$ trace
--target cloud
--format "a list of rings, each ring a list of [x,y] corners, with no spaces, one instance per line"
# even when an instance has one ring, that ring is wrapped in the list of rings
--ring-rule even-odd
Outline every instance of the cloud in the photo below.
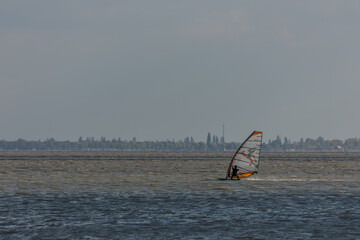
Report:
[[[6,52],[9,48],[14,47],[23,47],[27,42],[31,41],[31,42],[39,40],[39,37],[36,33],[28,31],[11,30],[13,31],[8,30],[7,31],[3,31],[1,35],[0,36],[0,50],[2,50],[2,52]]]
[[[247,20],[247,15],[245,11],[240,9],[238,10],[230,10],[219,16],[206,16],[198,17],[190,21],[187,25],[182,33],[184,36],[191,37],[222,38],[238,36],[245,33],[249,31],[250,27]]]
[[[285,45],[292,47],[306,47],[312,45],[303,38],[301,38],[287,27],[283,27],[283,28],[280,32],[280,42]]]

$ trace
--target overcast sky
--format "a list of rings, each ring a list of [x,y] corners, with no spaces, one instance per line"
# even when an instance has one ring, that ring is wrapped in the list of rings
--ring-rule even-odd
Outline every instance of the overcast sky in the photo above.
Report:
[[[21,138],[33,140],[52,138],[59,140],[76,140],[81,136],[131,139],[135,137],[139,140],[179,140],[192,135],[196,141],[205,141],[208,132],[221,136],[224,122],[226,141],[243,141],[252,130],[263,130],[265,140],[274,138],[278,135],[294,140],[322,136],[326,139],[360,137],[360,1],[310,0],[219,1],[203,0],[162,1],[156,0],[103,1],[93,0],[32,1],[2,0],[0,4],[0,140],[14,140]]]

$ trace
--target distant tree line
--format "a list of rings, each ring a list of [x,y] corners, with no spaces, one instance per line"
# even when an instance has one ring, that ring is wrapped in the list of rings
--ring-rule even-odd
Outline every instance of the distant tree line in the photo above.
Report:
[[[88,138],[79,137],[78,141],[58,141],[53,138],[48,139],[44,141],[28,141],[23,139],[19,139],[15,141],[10,141],[0,140],[0,150],[45,150],[90,151],[94,151],[98,150],[105,151],[222,151],[225,149],[234,149],[238,147],[238,143],[233,142],[229,143],[224,143],[223,139],[209,133],[206,142],[197,142],[191,137],[187,137],[183,140],[149,141],[137,141],[135,137],[131,140],[123,140],[120,138],[110,140],[103,137],[99,139],[94,139],[94,137],[86,137]]]
[[[47,150],[80,151],[167,151],[234,151],[242,144],[238,142],[224,142],[224,138],[208,133],[205,141],[196,142],[192,137],[187,137],[183,140],[149,141],[137,141],[135,137],[131,140],[123,140],[120,138],[110,140],[103,137],[96,139],[89,137],[85,138],[81,137],[76,141],[58,141],[52,138],[42,141],[30,141],[22,139],[12,141],[0,140],[0,150]],[[266,143],[262,143],[262,151],[360,151],[360,140],[357,138],[349,138],[344,141],[340,140],[325,140],[321,137],[314,139],[306,138],[305,141],[302,137],[299,141],[291,141],[287,138],[282,139],[278,135],[275,140],[270,140]]]
[[[302,137],[299,141],[291,141],[286,137],[282,140],[279,135],[275,140],[269,140],[268,143],[263,143],[262,148],[265,151],[360,151],[360,140],[357,138],[349,138],[344,141],[336,139],[330,140],[325,140],[322,136],[315,139],[306,138],[305,141]]]

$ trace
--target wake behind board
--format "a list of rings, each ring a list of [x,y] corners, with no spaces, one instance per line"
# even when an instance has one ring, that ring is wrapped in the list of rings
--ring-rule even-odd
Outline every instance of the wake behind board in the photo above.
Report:
[[[240,178],[248,177],[258,172],[262,139],[262,132],[258,131],[254,131],[241,145],[235,153],[233,157],[230,162],[225,178],[219,178],[219,180],[231,180],[231,176],[234,172]],[[239,180],[234,176],[232,180]]]
[[[242,179],[232,178],[234,179],[226,178],[218,178],[218,180],[223,181],[238,181]]]

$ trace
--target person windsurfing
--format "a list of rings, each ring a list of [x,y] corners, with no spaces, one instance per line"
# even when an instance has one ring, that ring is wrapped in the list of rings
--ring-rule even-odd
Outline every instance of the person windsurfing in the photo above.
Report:
[[[237,165],[235,165],[232,169],[231,181],[235,175],[239,181],[240,180],[238,174],[237,173],[239,169],[238,170]]]

